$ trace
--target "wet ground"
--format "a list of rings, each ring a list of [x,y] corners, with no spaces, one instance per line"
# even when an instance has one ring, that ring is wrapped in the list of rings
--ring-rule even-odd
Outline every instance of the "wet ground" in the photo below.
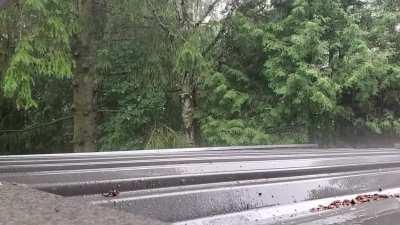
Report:
[[[90,202],[95,205],[113,208],[136,215],[176,224],[213,224],[217,225],[230,224],[311,224],[310,221],[317,221],[314,214],[328,218],[332,211],[355,211],[365,209],[361,216],[367,216],[368,208],[382,206],[385,213],[396,216],[400,183],[400,150],[393,149],[318,149],[313,146],[260,146],[262,147],[197,149],[175,150],[144,152],[119,152],[109,153],[18,156],[0,157],[0,182],[21,183],[41,190],[63,196],[69,200]],[[391,209],[385,210],[383,205]]]

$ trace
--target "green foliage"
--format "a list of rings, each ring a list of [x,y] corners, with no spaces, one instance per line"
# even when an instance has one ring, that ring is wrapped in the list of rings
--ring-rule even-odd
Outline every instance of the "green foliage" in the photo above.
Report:
[[[32,91],[32,98],[36,100],[38,107],[27,110],[20,110],[15,105],[15,101],[0,95],[0,154],[29,154],[67,152],[70,150],[73,127],[71,114],[70,110],[71,106],[71,97],[72,93],[70,85],[66,85],[67,80],[61,80],[57,78],[41,77],[34,77],[35,88]],[[63,93],[61,94],[53,94],[55,93]]]
[[[117,90],[122,95],[126,95],[125,97],[121,97],[121,99],[118,103],[119,108],[115,111],[111,110],[105,114],[112,113],[111,115],[107,116],[102,124],[102,138],[100,139],[101,149],[121,149],[143,147],[147,141],[147,133],[151,126],[164,112],[165,98],[162,91],[152,90],[149,88],[143,88],[143,93],[139,94],[138,92],[133,93],[129,93],[129,89]]]
[[[179,133],[168,127],[164,126],[164,127],[154,127],[149,137],[145,146],[145,149],[161,149],[176,148],[191,147],[186,142],[184,135],[181,133]]]
[[[139,0],[110,1],[107,10],[107,23],[103,40],[98,44],[96,69],[98,78],[97,105],[99,135],[97,144],[100,150],[186,147],[182,117],[182,93],[194,94],[194,114],[198,126],[200,145],[237,145],[320,142],[326,144],[351,142],[357,139],[364,140],[370,137],[399,139],[400,131],[400,33],[394,31],[396,25],[400,23],[399,0],[348,1],[342,0],[275,0],[267,4],[264,0],[246,1],[232,14],[225,19],[197,25],[181,19],[185,16],[175,1]],[[16,148],[30,153],[38,151],[46,152],[56,148],[66,152],[71,146],[72,124],[68,120],[38,129],[31,128],[71,115],[72,101],[72,85],[69,79],[72,73],[71,37],[79,30],[72,1],[48,0],[25,0],[16,2],[0,13],[0,71],[1,81],[0,102],[0,130],[20,130],[0,133],[0,147],[9,153]],[[194,9],[187,16],[196,17]]]
[[[371,104],[372,99],[385,89],[385,85],[390,83],[386,79],[394,81],[393,69],[388,60],[388,54],[383,51],[378,50],[369,44],[365,31],[361,29],[361,25],[354,14],[349,13],[340,1],[305,1],[299,0],[294,3],[288,15],[283,19],[266,25],[265,50],[268,58],[265,64],[265,75],[279,102],[277,106],[279,112],[284,113],[283,120],[299,120],[306,121],[311,131],[319,133],[321,129],[325,132],[334,132],[341,125],[336,118],[351,115],[345,119],[350,123],[354,123],[360,115],[356,115],[356,107],[364,108]],[[349,106],[344,102],[347,95],[351,93],[352,102]],[[347,112],[343,111],[343,105]]]
[[[262,48],[262,32],[253,22],[246,18],[241,14],[237,14],[232,20],[226,38],[217,53],[221,55],[225,60],[215,67],[217,71],[208,73],[202,77],[203,82],[201,87],[199,112],[198,117],[200,120],[204,142],[208,145],[237,145],[260,144],[268,144],[273,143],[272,135],[268,134],[265,129],[268,125],[262,121],[265,115],[261,113],[267,107],[264,102],[265,98],[264,94],[269,92],[262,87],[262,78],[260,72],[262,68],[262,63],[264,59]]]
[[[98,108],[101,110],[99,150],[140,149],[156,145],[154,140],[158,140],[157,135],[177,128],[176,123],[173,119],[177,113],[173,110],[178,107],[170,95],[169,91],[177,89],[177,77],[174,72],[174,57],[169,56],[176,54],[170,42],[165,41],[168,37],[153,20],[145,20],[144,16],[150,14],[142,0],[136,1],[120,1],[112,5],[105,37],[101,48],[98,52],[99,96]],[[163,129],[168,126],[168,130]]]
[[[207,139],[207,143],[213,145],[239,145],[260,144],[264,144],[271,143],[271,138],[261,130],[258,130],[256,126],[252,125],[252,124],[239,119],[225,120],[216,120],[210,117],[204,121],[204,125],[202,126],[202,130],[204,133],[204,135]]]
[[[307,121],[308,125],[317,128],[327,125],[335,117],[337,96],[340,92],[340,73],[335,74],[335,58],[337,54],[336,47],[342,45],[340,38],[345,38],[343,29],[351,26],[352,21],[341,8],[338,1],[331,1],[327,2],[321,1],[296,1],[287,17],[276,22],[267,25],[264,42],[267,59],[264,73],[269,85],[276,95],[277,101],[277,109],[284,114],[282,119]],[[342,57],[346,57],[341,51]],[[348,57],[353,57],[349,53]],[[330,30],[334,29],[334,33]]]
[[[9,58],[5,68],[0,69],[3,79],[3,88],[5,96],[15,96],[16,100],[18,106],[28,108],[33,107],[37,107],[37,103],[32,98],[32,88],[34,76],[47,76],[64,77],[71,76],[72,61],[70,53],[70,38],[75,28],[73,18],[68,9],[72,7],[70,1],[44,0],[26,0],[0,13],[1,22],[0,27],[4,27],[8,28],[4,34],[7,38],[8,43],[13,43],[15,49],[8,49],[9,54]],[[9,24],[14,24],[14,27],[10,28]],[[15,18],[15,14],[20,15]]]
[[[176,72],[179,74],[184,74],[188,72],[189,71],[193,71],[193,73],[200,72],[202,69],[202,58],[203,58],[198,45],[196,38],[192,38],[192,40],[190,40],[185,43],[184,44],[182,48],[178,53],[176,65]]]
[[[385,135],[396,133],[395,125],[388,126],[396,123],[397,107],[393,107],[398,101],[393,91],[398,89],[398,65],[393,64],[396,53],[396,40],[399,34],[394,34],[392,30],[398,17],[381,10],[382,4],[375,6],[368,3],[354,2],[344,2],[336,0],[326,1],[315,1],[297,0],[284,3],[273,2],[274,9],[264,14],[262,19],[252,13],[252,8],[244,9],[233,18],[221,49],[222,60],[217,67],[218,73],[213,73],[205,79],[204,109],[201,118],[205,118],[202,123],[202,128],[207,139],[214,143],[219,132],[211,133],[212,129],[226,131],[228,122],[242,120],[247,122],[246,127],[253,127],[265,134],[271,133],[268,128],[303,123],[305,129],[312,141],[320,140],[328,143],[337,136],[348,135],[357,135],[362,130]],[[229,143],[227,137],[222,143]],[[352,126],[354,131],[348,133]],[[268,143],[277,141],[269,139]],[[308,141],[303,136],[302,141]],[[393,116],[388,117],[386,112]]]

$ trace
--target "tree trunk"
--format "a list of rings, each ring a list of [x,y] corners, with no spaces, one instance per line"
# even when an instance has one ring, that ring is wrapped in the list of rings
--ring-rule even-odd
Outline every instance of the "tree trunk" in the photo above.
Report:
[[[76,58],[76,65],[73,82],[73,106],[74,128],[74,138],[73,142],[74,146],[74,152],[89,152],[96,151],[97,127],[96,126],[96,76],[94,67],[90,68],[86,68],[80,64],[91,65],[90,59],[80,58]]]
[[[195,146],[195,136],[196,138],[195,130],[196,132],[195,125],[194,113],[195,109],[195,98],[194,77],[190,74],[186,73],[183,78],[182,91],[181,97],[182,99],[182,116],[186,141],[189,145]]]
[[[96,93],[97,89],[96,70],[96,60],[97,38],[96,34],[97,30],[96,15],[97,4],[96,0],[76,0],[76,8],[81,25],[81,30],[74,38],[72,47],[75,63],[73,81],[73,106],[74,128],[74,136],[73,140],[74,148],[74,152],[89,152],[96,151],[97,128],[96,121]]]

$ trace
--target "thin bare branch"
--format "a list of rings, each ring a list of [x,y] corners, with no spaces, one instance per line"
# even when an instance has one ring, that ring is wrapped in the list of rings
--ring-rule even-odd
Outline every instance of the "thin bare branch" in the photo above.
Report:
[[[203,16],[201,18],[195,25],[197,27],[204,23],[205,21],[215,9],[216,7],[222,0],[214,0],[209,6],[207,10]]]
[[[30,126],[24,129],[18,130],[0,130],[0,134],[13,133],[22,133],[27,132],[33,130],[39,129],[45,127],[51,126],[56,124],[67,120],[70,120],[74,117],[70,116],[64,116],[66,117],[57,118],[59,119],[54,119],[53,121],[41,124],[33,125]]]
[[[239,4],[240,0],[235,0],[230,3],[227,5],[225,10],[229,11],[228,15],[226,17],[221,25],[221,28],[216,36],[213,40],[207,47],[203,52],[203,55],[207,55],[215,46],[218,42],[223,36],[226,31],[227,22],[233,15],[236,9],[239,8]]]
[[[173,33],[169,27],[169,26],[164,23],[162,18],[157,13],[156,9],[153,4],[152,4],[150,0],[146,0],[147,5],[149,6],[154,17],[157,21],[162,30],[163,30],[171,37],[175,39],[177,36],[177,35]]]

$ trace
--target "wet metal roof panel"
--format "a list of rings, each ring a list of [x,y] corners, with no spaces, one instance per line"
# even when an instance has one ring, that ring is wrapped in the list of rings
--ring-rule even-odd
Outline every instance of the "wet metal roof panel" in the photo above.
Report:
[[[68,204],[89,204],[93,211],[88,212],[76,207],[75,213],[89,217],[106,210],[105,218],[114,216],[113,212],[118,212],[119,217],[131,216],[135,218],[123,224],[140,224],[143,217],[155,223],[166,223],[179,225],[212,224],[216,225],[233,224],[330,224],[329,221],[337,221],[331,224],[369,224],[385,215],[393,219],[399,215],[399,201],[395,198],[344,208],[315,213],[309,210],[317,207],[327,205],[336,200],[351,199],[360,194],[371,194],[394,195],[400,193],[400,153],[398,149],[383,148],[365,149],[338,148],[332,149],[320,149],[313,145],[288,145],[284,146],[260,146],[142,151],[18,156],[0,156],[0,191],[7,194],[2,196],[0,207],[13,209],[3,204],[20,204],[13,193],[20,192],[23,200],[24,195],[31,196],[29,204],[35,204],[35,193],[52,197],[38,197],[37,205],[54,205],[46,202],[47,198]],[[0,224],[7,224],[13,219],[5,221],[6,217],[0,216]],[[4,183],[15,183],[20,185],[4,185]],[[28,188],[38,189],[45,192],[34,191]],[[364,223],[358,217],[367,218]],[[47,212],[38,210],[39,215]],[[350,210],[354,213],[344,213]]]

